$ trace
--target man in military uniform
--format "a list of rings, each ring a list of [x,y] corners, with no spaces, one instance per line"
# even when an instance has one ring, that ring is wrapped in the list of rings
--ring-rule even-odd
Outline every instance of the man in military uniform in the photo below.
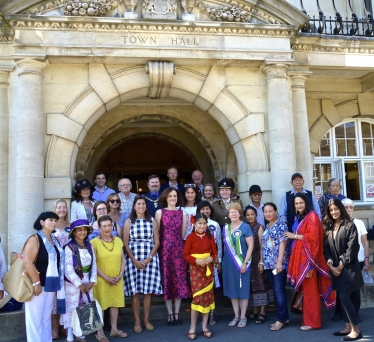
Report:
[[[219,181],[218,185],[220,198],[219,200],[213,203],[214,213],[214,220],[218,222],[222,229],[225,224],[230,223],[230,219],[228,217],[226,207],[229,203],[238,202],[243,209],[243,205],[240,199],[232,199],[234,185],[232,180],[228,178],[224,178]]]

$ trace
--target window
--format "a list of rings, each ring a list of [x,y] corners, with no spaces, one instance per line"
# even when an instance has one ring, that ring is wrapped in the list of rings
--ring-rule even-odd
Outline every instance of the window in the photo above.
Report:
[[[341,193],[355,201],[374,201],[374,121],[357,119],[343,122],[333,128],[322,138],[318,152],[315,158],[314,169],[314,183],[316,198],[327,191],[328,180],[334,177],[340,180],[342,187]]]

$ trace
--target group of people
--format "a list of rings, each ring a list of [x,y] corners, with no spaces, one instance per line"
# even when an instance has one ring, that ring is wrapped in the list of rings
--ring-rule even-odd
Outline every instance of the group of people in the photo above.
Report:
[[[334,334],[349,342],[362,338],[357,319],[360,301],[359,290],[363,284],[360,267],[370,268],[368,246],[362,221],[352,218],[353,201],[341,202],[334,187],[336,180],[331,180],[331,192],[318,202],[311,191],[303,189],[304,181],[300,172],[291,176],[292,189],[283,196],[279,213],[276,205],[272,202],[262,203],[262,190],[257,184],[249,187],[250,205],[244,208],[239,196],[233,193],[235,186],[232,179],[226,177],[218,182],[218,195],[213,184],[203,184],[202,172],[195,170],[192,174],[192,182],[183,185],[177,182],[178,172],[174,166],[167,170],[169,181],[161,186],[159,176],[154,174],[148,177],[148,192],[141,196],[131,192],[131,181],[125,177],[118,182],[119,194],[106,186],[105,174],[98,172],[95,179],[96,188],[86,179],[76,182],[69,221],[67,201],[57,200],[52,210],[42,213],[34,223],[37,233],[29,238],[23,251],[24,264],[35,289],[35,297],[25,304],[27,337],[29,341],[48,341],[59,337],[61,325],[67,331],[67,341],[73,341],[72,312],[80,302],[95,298],[103,309],[109,312],[111,327],[110,336],[127,337],[127,333],[117,329],[118,309],[124,306],[124,296],[131,297],[131,304],[135,320],[134,333],[141,333],[144,325],[146,330],[154,330],[150,317],[152,295],[160,295],[165,301],[167,312],[167,323],[170,327],[183,324],[180,314],[182,299],[186,301],[185,311],[191,311],[191,322],[187,337],[191,340],[196,339],[198,312],[202,313],[202,334],[208,338],[213,337],[207,323],[214,324],[215,289],[222,286],[224,295],[230,299],[234,315],[228,326],[244,328],[250,318],[257,324],[267,322],[266,305],[275,300],[277,307],[277,319],[269,328],[276,332],[289,322],[286,291],[287,278],[303,300],[303,324],[300,328],[305,331],[321,328],[320,297],[326,308],[334,307],[338,297],[341,304],[341,314],[345,323],[344,329]],[[104,342],[108,340],[101,328],[96,335],[97,340]],[[143,327],[140,312],[140,295],[143,295]],[[253,311],[247,319],[247,307],[253,306]],[[85,341],[84,336],[75,336],[78,341]],[[358,256],[364,253],[361,267]],[[363,246],[360,253],[360,240]]]

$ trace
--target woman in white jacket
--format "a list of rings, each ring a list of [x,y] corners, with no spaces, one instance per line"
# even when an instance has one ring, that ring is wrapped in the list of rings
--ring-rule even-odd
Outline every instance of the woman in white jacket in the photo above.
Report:
[[[91,225],[95,220],[93,213],[93,209],[94,201],[92,197],[93,191],[93,187],[87,179],[84,179],[77,182],[74,189],[74,196],[73,200],[71,204],[71,222],[80,219],[87,219]]]

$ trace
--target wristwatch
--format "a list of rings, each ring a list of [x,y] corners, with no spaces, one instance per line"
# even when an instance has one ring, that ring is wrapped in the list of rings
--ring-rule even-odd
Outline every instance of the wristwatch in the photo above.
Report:
[[[32,283],[32,286],[35,287],[40,284],[40,281],[36,281],[38,282]]]

